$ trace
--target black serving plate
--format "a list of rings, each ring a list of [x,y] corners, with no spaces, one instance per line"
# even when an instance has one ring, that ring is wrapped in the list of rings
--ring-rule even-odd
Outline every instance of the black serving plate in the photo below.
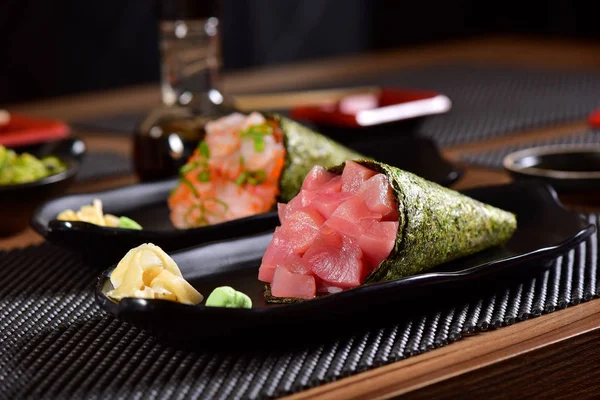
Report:
[[[70,138],[20,147],[10,147],[18,153],[28,152],[39,158],[50,155],[55,155],[67,164],[67,170],[34,182],[11,185],[0,185],[0,236],[7,236],[20,232],[28,226],[31,216],[39,205],[49,199],[62,194],[72,184],[79,169],[81,161],[86,149],[84,142],[76,138]]]
[[[346,332],[364,327],[376,320],[380,326],[388,319],[427,301],[458,301],[467,293],[472,295],[487,284],[493,287],[503,279],[513,279],[535,273],[549,265],[550,261],[590,236],[596,229],[577,215],[569,212],[561,206],[553,189],[546,185],[513,184],[474,189],[464,192],[474,198],[516,213],[518,220],[518,230],[506,245],[487,250],[437,267],[427,272],[397,280],[367,285],[342,292],[295,304],[268,305],[263,298],[264,284],[257,279],[258,269],[263,254],[273,234],[265,234],[203,246],[172,253],[185,278],[206,297],[217,286],[228,285],[242,291],[252,298],[253,309],[232,309],[185,305],[169,301],[128,298],[115,302],[104,295],[112,287],[109,278],[114,266],[100,275],[95,298],[100,306],[117,317],[141,328],[146,329],[166,340],[188,345],[243,342],[245,346],[252,346],[264,339],[272,343],[275,337],[291,341],[306,340],[315,335],[320,336],[325,332]]]
[[[553,146],[543,146],[525,149],[508,154],[503,161],[504,168],[515,178],[521,180],[535,180],[550,184],[559,192],[600,191],[600,145],[555,145]]]
[[[155,182],[140,184],[101,192],[63,196],[46,203],[37,210],[31,221],[32,227],[48,240],[82,254],[88,264],[105,266],[119,260],[128,250],[141,244],[151,242],[168,251],[178,250],[204,243],[251,235],[273,230],[279,223],[276,211],[205,227],[181,230],[174,228],[169,219],[169,210],[166,201],[170,192],[176,183],[176,179]],[[380,160],[410,171],[442,185],[448,185],[456,181],[462,172],[442,158],[433,143],[429,139],[415,138],[394,138],[356,144],[356,148]],[[142,225],[143,231],[101,227],[88,223],[59,221],[54,218],[64,209],[78,209],[85,204],[90,204],[96,197],[103,202],[104,212],[119,216],[123,215],[133,219]]]

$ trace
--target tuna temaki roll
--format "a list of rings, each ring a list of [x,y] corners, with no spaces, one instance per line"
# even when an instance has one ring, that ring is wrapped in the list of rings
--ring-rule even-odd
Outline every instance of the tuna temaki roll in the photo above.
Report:
[[[266,115],[255,112],[248,115],[235,113],[207,123],[205,127],[206,134],[180,172],[180,180],[168,200],[171,220],[175,227],[182,229],[209,225],[266,212],[274,208],[277,201],[286,202],[297,194],[307,173],[316,165],[331,167],[351,159],[365,157],[340,144],[297,123],[276,114]]]
[[[303,182],[302,191],[287,204],[278,204],[281,225],[275,231],[274,236],[265,253],[259,271],[259,279],[267,284],[266,298],[272,302],[287,302],[299,299],[310,299],[320,294],[334,293],[369,283],[392,280],[412,275],[446,262],[475,253],[490,247],[502,245],[512,237],[517,225],[515,214],[491,206],[392,166],[371,160],[346,161],[332,168],[314,167]]]

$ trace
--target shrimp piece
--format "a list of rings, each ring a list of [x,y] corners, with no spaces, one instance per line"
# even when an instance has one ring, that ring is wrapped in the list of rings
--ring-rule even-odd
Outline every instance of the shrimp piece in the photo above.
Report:
[[[262,150],[257,151],[253,139],[244,139],[241,141],[240,152],[244,160],[244,164],[248,170],[256,171],[257,170],[263,170],[267,169],[269,165],[272,165],[275,158],[277,158],[279,150],[283,150],[283,144],[275,142],[275,138],[271,135],[266,135],[263,139],[264,144]]]
[[[259,129],[247,135],[240,135],[249,128],[267,123],[265,119],[260,113],[252,113],[246,117],[238,112],[206,124],[205,144],[201,144],[194,152],[182,170],[182,176],[178,185],[169,198],[168,204],[171,211],[171,220],[176,227],[180,229],[209,225],[266,212],[274,207],[279,190],[279,179],[285,162],[285,153],[282,132],[273,120],[268,122],[272,130]]]
[[[257,125],[263,124],[267,121],[265,119],[260,113],[256,112],[252,112],[252,113],[248,115],[243,123],[241,124],[240,129],[242,131],[247,129],[252,126]]]

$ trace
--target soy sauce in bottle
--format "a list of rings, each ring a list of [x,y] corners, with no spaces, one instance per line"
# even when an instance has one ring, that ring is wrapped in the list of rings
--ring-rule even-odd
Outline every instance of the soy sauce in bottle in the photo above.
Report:
[[[161,88],[162,106],[153,110],[138,124],[134,138],[134,156],[136,173],[142,181],[160,180],[176,176],[180,167],[183,166],[205,133],[204,128],[206,122],[233,111],[219,86],[219,71],[221,62],[218,26],[218,0],[161,0],[159,12],[159,32],[161,63]]]

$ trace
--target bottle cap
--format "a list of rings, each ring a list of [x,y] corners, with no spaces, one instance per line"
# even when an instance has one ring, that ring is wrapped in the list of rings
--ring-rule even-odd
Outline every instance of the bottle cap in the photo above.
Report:
[[[197,19],[204,19],[217,16],[219,1],[217,0],[160,0],[160,6],[159,11],[161,20],[174,20]]]

